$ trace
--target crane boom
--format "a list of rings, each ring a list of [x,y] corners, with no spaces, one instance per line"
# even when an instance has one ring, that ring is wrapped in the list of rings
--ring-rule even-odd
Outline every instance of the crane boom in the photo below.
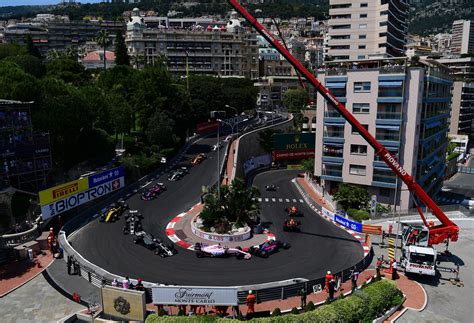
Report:
[[[428,223],[420,207],[417,205],[418,211],[424,224],[429,230],[429,245],[438,244],[448,240],[457,241],[459,230],[458,226],[449,219],[439,207],[387,149],[370,134],[361,124],[329,91],[322,83],[318,81],[314,75],[310,72],[261,24],[236,0],[228,0],[231,6],[236,10],[271,44],[277,49],[280,54],[284,56],[297,71],[304,76],[307,81],[313,85],[320,95],[344,117],[374,149],[376,154],[386,163],[407,186],[409,191],[417,197],[437,218],[442,223],[435,226]]]

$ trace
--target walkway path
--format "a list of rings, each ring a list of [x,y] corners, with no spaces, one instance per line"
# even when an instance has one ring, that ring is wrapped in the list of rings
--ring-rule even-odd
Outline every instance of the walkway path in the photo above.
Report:
[[[53,260],[53,258],[50,252],[45,252],[45,254],[41,254],[32,262],[28,260],[16,261],[9,263],[0,267],[0,298],[1,298],[34,278],[49,266]]]

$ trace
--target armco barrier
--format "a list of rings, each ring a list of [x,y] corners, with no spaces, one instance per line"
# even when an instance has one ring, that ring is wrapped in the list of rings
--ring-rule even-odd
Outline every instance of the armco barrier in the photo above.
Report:
[[[160,169],[149,175],[144,177],[137,182],[101,201],[95,206],[84,211],[77,216],[66,223],[61,230],[58,239],[61,247],[64,253],[64,260],[67,261],[68,257],[73,257],[79,266],[79,275],[98,288],[111,284],[114,279],[123,280],[124,277],[113,274],[88,261],[75,251],[67,240],[67,236],[90,222],[97,219],[98,212],[115,201],[120,198],[127,198],[135,191],[139,189],[142,184],[150,180],[155,180],[157,175],[165,170]],[[323,286],[324,282],[324,277],[311,281],[299,278],[283,281],[264,284],[237,286],[238,292],[239,303],[244,303],[249,289],[255,290],[258,302],[283,299],[290,297],[297,296],[300,290],[304,288],[309,291],[313,291],[313,286],[319,285]],[[373,256],[373,252],[370,248],[370,252],[358,263],[354,266],[357,270],[361,271],[368,267],[372,260]],[[152,287],[162,285],[159,283],[143,282],[146,289],[146,294],[147,302],[151,302]],[[177,155],[169,164],[172,164],[183,156],[191,144],[199,138],[195,138],[184,146]],[[350,268],[336,274],[343,282],[350,278],[350,271],[354,268]],[[135,285],[136,279],[130,279]]]

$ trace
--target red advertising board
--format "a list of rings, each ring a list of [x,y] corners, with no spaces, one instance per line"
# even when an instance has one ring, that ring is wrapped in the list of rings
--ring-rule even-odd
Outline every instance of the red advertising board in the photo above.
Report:
[[[206,122],[200,123],[196,125],[196,132],[200,134],[209,133],[207,132],[217,131],[218,126],[218,122],[216,121],[210,121]]]
[[[315,150],[313,149],[300,149],[298,150],[276,150],[272,152],[272,157],[274,161],[277,160],[300,159],[313,158],[314,158],[315,154]]]

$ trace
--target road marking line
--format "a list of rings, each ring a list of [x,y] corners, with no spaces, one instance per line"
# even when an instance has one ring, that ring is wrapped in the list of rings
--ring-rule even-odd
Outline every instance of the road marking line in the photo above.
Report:
[[[268,202],[270,200],[267,198],[265,198],[265,202]]]
[[[297,200],[296,199],[292,199],[293,202],[297,202]]]
[[[286,202],[290,202],[291,201],[287,198],[286,197]]]
[[[276,199],[274,198],[272,198],[272,202],[276,202]]]
[[[258,198],[258,201],[261,202],[262,202],[262,198]]]
[[[299,199],[300,204],[301,203],[304,203],[304,200],[303,199]]]
[[[279,198],[279,202],[283,202],[283,199],[281,198]]]

